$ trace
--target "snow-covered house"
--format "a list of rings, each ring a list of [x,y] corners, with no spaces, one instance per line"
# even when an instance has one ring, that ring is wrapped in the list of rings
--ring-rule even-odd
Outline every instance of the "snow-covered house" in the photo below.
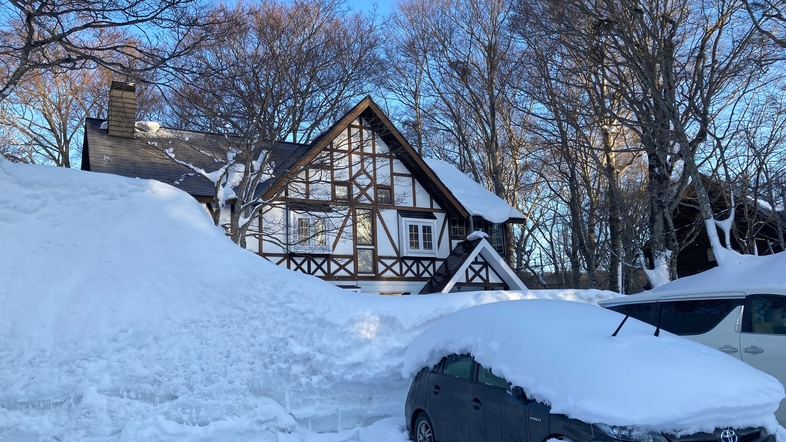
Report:
[[[446,162],[421,158],[372,99],[368,96],[309,144],[271,143],[269,177],[255,190],[268,205],[254,222],[246,239],[246,247],[278,265],[327,280],[339,286],[369,293],[397,294],[419,292],[433,278],[440,279],[431,285],[447,291],[446,287],[485,289],[525,289],[524,285],[499,255],[506,253],[504,224],[524,221],[521,213]],[[153,124],[140,124],[135,121],[135,86],[116,82],[111,87],[108,120],[86,118],[82,169],[162,181],[186,191],[212,212],[215,184],[172,159],[172,154],[181,160],[208,170],[219,167],[222,147],[231,138],[225,135],[163,128]],[[472,265],[462,266],[463,276],[446,273],[450,266],[444,265],[452,254],[472,255]],[[471,242],[478,253],[467,253],[467,239],[475,231],[483,231],[487,235],[474,235]]]
[[[744,254],[768,255],[784,251],[783,243],[786,236],[786,214],[783,210],[783,201],[769,201],[764,194],[753,194],[737,188],[730,194],[728,184],[706,175],[701,175],[708,193],[713,213],[718,221],[717,233],[723,245]],[[685,244],[678,254],[677,265],[677,273],[680,278],[697,274],[718,266],[714,255],[698,203],[693,186],[690,186],[683,197],[673,214],[673,224],[678,233],[678,240]],[[728,238],[725,229],[729,230]]]

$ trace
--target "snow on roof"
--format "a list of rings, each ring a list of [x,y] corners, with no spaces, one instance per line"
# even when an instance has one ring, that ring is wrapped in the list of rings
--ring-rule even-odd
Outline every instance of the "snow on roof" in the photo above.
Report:
[[[783,386],[774,378],[718,351],[665,332],[656,337],[652,326],[630,318],[615,338],[611,336],[624,317],[618,313],[586,304],[550,300],[535,300],[488,304],[459,311],[435,322],[413,341],[406,353],[403,372],[406,377],[414,376],[422,367],[435,365],[445,355],[471,353],[481,365],[489,367],[515,385],[521,386],[529,396],[551,405],[552,411],[588,422],[634,427],[650,431],[693,433],[717,428],[763,426],[774,432],[778,425],[773,414],[784,397]]]
[[[502,199],[479,184],[455,167],[444,161],[436,159],[424,159],[428,165],[462,205],[472,215],[479,216],[493,223],[502,223],[511,218],[524,219],[524,215]]]

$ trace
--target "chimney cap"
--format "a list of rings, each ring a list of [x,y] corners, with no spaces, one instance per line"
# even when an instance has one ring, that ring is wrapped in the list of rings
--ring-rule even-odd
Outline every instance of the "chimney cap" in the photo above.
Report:
[[[112,81],[110,89],[128,91],[135,92],[136,83],[130,82]]]

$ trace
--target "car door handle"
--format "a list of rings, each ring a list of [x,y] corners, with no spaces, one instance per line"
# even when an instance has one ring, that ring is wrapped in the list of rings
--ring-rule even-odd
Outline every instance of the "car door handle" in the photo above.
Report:
[[[730,345],[725,345],[722,347],[718,348],[718,350],[723,352],[729,354],[737,353],[739,351],[738,348],[734,347],[733,347]]]
[[[744,349],[745,354],[746,353],[753,354],[759,354],[764,352],[764,349],[762,349],[756,346],[752,346]]]
[[[435,396],[436,395],[440,394],[441,390],[439,386],[437,385],[436,384],[433,388],[433,392]]]
[[[473,398],[471,402],[472,405],[475,410],[479,410],[482,406],[482,402],[477,398]]]

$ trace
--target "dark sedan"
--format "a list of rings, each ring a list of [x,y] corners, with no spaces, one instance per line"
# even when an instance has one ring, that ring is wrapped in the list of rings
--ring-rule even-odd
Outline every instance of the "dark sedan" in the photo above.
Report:
[[[517,441],[546,442],[554,439],[575,442],[595,441],[666,442],[774,442],[776,438],[761,428],[754,428],[741,430],[719,429],[712,433],[700,433],[679,437],[667,434],[638,432],[628,428],[586,423],[560,414],[552,414],[549,406],[529,398],[520,387],[513,386],[505,379],[494,374],[492,370],[477,363],[471,355],[454,355],[443,358],[433,369],[426,367],[419,371],[412,381],[405,405],[405,415],[410,438],[418,442],[498,442]]]

